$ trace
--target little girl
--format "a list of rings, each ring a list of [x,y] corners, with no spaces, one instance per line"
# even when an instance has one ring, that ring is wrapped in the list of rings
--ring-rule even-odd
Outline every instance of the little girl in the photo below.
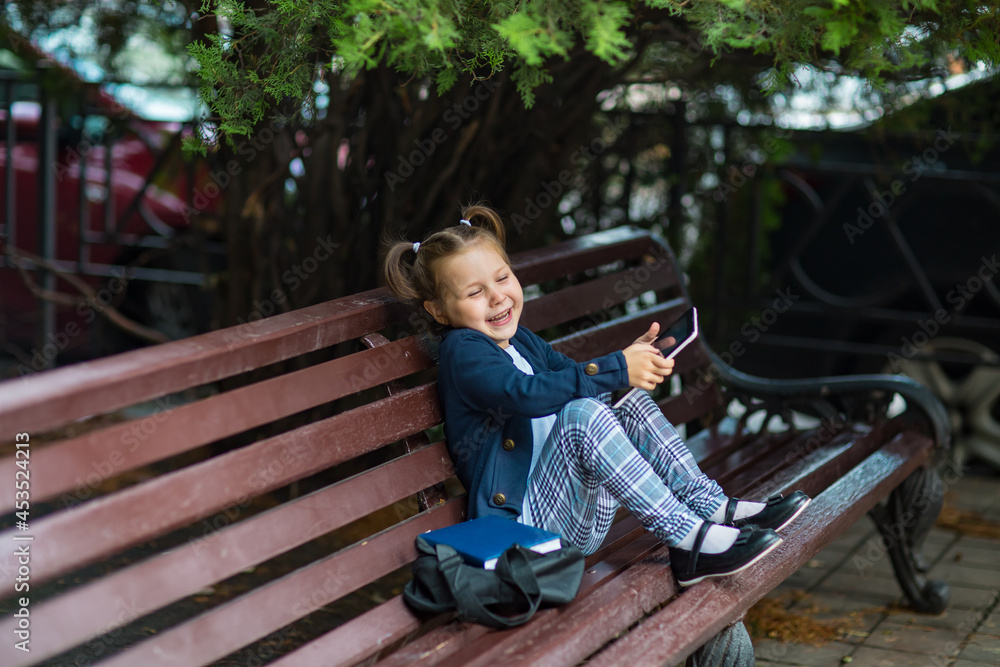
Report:
[[[702,473],[678,434],[646,392],[636,392],[618,408],[611,408],[610,392],[628,387],[652,389],[671,373],[675,361],[665,359],[653,345],[660,327],[656,322],[628,348],[579,364],[518,324],[525,300],[504,248],[505,230],[500,216],[487,206],[467,206],[460,221],[419,243],[397,242],[389,247],[385,261],[386,283],[401,301],[421,305],[443,329],[438,384],[449,450],[468,494],[470,518],[493,513],[557,533],[588,554],[595,552],[609,532],[618,504],[623,505],[671,549],[670,564],[681,585],[742,571],[781,543],[776,533],[804,510],[810,499],[801,492],[759,503],[727,498],[719,485]]]

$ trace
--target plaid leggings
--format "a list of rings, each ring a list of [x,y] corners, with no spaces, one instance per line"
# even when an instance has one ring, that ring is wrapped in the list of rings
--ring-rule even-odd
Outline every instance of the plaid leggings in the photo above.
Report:
[[[712,515],[727,498],[721,487],[702,472],[677,432],[646,392],[634,392],[623,405],[614,410],[608,403],[610,394],[570,401],[561,411],[528,482],[524,505],[527,511],[519,518],[520,522],[559,533],[587,554],[595,552],[608,533],[619,503],[636,515],[644,526],[669,546],[676,545],[699,521]]]

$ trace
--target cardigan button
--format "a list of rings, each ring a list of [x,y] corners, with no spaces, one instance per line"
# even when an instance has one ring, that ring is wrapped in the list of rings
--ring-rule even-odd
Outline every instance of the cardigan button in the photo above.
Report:
[[[502,446],[505,451],[512,451],[515,447],[515,442],[511,439],[506,439],[502,441]]]
[[[588,363],[584,369],[586,374],[591,376],[595,375],[600,371],[596,363]]]
[[[506,501],[506,497],[504,493],[498,493],[493,496],[493,500],[496,505],[503,505]]]

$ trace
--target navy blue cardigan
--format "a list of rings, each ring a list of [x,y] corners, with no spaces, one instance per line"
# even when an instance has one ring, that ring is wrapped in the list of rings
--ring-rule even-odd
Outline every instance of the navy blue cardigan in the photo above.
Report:
[[[459,477],[469,494],[469,519],[491,513],[513,519],[520,515],[532,453],[531,419],[556,413],[573,398],[590,397],[629,386],[625,354],[617,351],[589,362],[579,363],[556,351],[545,341],[524,327],[520,327],[511,342],[536,372],[531,377],[516,368],[511,357],[485,334],[471,329],[453,329],[446,332],[441,343],[438,389],[444,413],[447,443]]]

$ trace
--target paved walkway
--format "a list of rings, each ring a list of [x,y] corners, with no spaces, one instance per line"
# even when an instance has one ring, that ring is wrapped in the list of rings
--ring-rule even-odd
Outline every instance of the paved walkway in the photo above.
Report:
[[[951,589],[950,607],[940,616],[920,615],[899,607],[902,597],[887,556],[878,548],[878,535],[870,518],[863,518],[763,601],[761,608],[770,606],[790,611],[790,631],[799,639],[811,637],[810,628],[833,629],[834,638],[813,643],[754,637],[757,667],[801,666],[812,667],[966,667],[1000,666],[1000,536],[976,537],[935,526],[928,538],[923,551],[933,565],[929,577],[946,581]],[[946,510],[977,513],[988,523],[1000,526],[1000,473],[981,468],[964,475],[946,491]],[[772,636],[781,637],[779,629]]]

